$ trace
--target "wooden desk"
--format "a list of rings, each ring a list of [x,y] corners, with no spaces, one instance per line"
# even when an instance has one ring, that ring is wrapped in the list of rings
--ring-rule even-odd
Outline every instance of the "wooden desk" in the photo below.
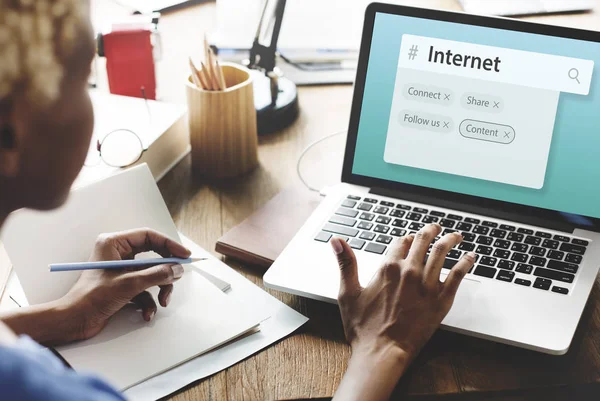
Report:
[[[299,91],[301,115],[292,127],[260,140],[260,167],[249,175],[236,180],[211,183],[194,181],[191,176],[189,157],[181,163],[160,182],[160,188],[179,230],[210,251],[220,236],[239,223],[284,188],[292,185],[300,187],[295,168],[297,156],[308,143],[327,134],[347,128],[352,92],[351,86],[301,87]],[[187,388],[171,398],[178,401],[205,400],[268,400],[331,397],[342,378],[350,352],[345,342],[337,307],[274,291],[268,292],[312,319],[299,332],[233,367]],[[215,29],[215,4],[209,3],[162,16],[161,23],[165,55],[158,66],[159,90],[164,100],[185,102],[183,80],[187,73],[187,55],[200,53],[203,33]],[[472,355],[483,349],[481,341],[440,331],[427,347],[410,375],[410,389],[399,388],[399,392],[427,389],[433,394],[473,391],[467,379],[455,377],[448,355],[438,348],[443,345],[466,347]],[[530,18],[536,21],[592,29],[600,28],[600,13],[564,15]],[[123,9],[106,0],[95,0],[93,6],[98,20],[125,13]],[[454,0],[423,0],[405,2],[409,4],[450,9],[460,9]],[[261,287],[263,272],[250,270],[228,261],[230,265]],[[340,158],[329,160],[323,155],[331,177],[340,176]],[[431,359],[440,368],[433,371],[422,370],[420,362]],[[532,399],[527,394],[505,395],[504,400],[519,400]],[[517,358],[523,351],[499,345]],[[481,357],[483,366],[489,356],[483,353]],[[511,367],[503,366],[501,370],[505,372]],[[489,399],[484,394],[476,399]],[[552,358],[540,358],[550,363]]]

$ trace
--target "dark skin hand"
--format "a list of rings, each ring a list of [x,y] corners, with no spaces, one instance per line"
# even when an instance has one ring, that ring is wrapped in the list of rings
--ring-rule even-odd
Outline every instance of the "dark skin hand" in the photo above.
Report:
[[[352,354],[347,371],[334,397],[334,401],[347,400],[376,401],[388,399],[400,378],[416,356],[438,328],[450,309],[462,279],[474,264],[476,254],[468,253],[454,266],[443,283],[439,280],[444,260],[450,250],[463,240],[459,233],[447,234],[433,245],[430,258],[424,263],[428,247],[442,229],[438,224],[426,226],[415,235],[400,238],[391,245],[384,262],[367,287],[363,288],[359,283],[357,262],[353,251],[345,241],[334,238],[331,242],[339,263],[341,279],[338,300],[346,337],[352,348]]]
[[[93,337],[104,328],[112,316],[130,302],[136,303],[146,321],[150,321],[157,312],[157,304],[147,289],[157,286],[161,289],[157,298],[161,307],[167,307],[174,289],[173,284],[182,277],[184,271],[182,265],[158,265],[147,269],[126,271],[104,270],[85,271],[66,296],[56,301],[12,311],[3,316],[1,320],[17,334],[27,334],[35,340],[48,345],[57,345]],[[98,239],[89,261],[97,261],[131,259],[139,252],[153,251],[164,257],[175,257],[186,258],[190,256],[190,251],[178,243],[153,230],[140,229],[117,233],[101,235]]]

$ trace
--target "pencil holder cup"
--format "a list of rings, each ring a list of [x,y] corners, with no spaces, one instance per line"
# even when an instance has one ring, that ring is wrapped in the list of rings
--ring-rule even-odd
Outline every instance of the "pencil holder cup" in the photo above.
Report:
[[[188,107],[191,148],[192,166],[194,173],[209,178],[227,178],[239,176],[252,170],[258,165],[258,143],[256,114],[253,91],[252,78],[248,69],[232,63],[222,63],[222,69],[226,84],[226,89],[222,91],[209,91],[196,87],[189,75],[186,85]]]

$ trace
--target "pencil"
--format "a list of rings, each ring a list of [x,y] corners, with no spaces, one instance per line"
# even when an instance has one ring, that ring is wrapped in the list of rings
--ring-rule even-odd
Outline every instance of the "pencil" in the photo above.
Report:
[[[223,73],[222,68],[219,63],[218,58],[215,61],[217,73],[221,88],[221,90],[225,90],[227,88]]]
[[[211,74],[209,70],[203,62],[201,62],[202,70],[200,71],[202,75],[203,74],[205,79],[207,83],[208,90],[215,90],[216,88],[214,85],[211,75]]]
[[[191,75],[193,83],[199,88],[204,89],[206,89],[202,83],[199,76],[198,72],[190,56],[189,59],[189,63],[191,71]]]
[[[85,270],[108,269],[112,270],[116,269],[137,268],[146,268],[163,264],[190,264],[200,261],[207,260],[207,258],[189,258],[185,259],[179,258],[156,258],[152,259],[144,259],[124,260],[110,261],[92,262],[68,263],[50,264],[49,268],[51,272],[73,271]]]

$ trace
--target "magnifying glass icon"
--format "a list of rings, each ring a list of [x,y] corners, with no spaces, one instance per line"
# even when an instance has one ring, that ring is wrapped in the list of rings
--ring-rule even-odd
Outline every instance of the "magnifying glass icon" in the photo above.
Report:
[[[568,75],[570,79],[576,80],[579,85],[580,83],[580,82],[578,78],[579,76],[579,72],[577,68],[572,68],[568,71]]]

